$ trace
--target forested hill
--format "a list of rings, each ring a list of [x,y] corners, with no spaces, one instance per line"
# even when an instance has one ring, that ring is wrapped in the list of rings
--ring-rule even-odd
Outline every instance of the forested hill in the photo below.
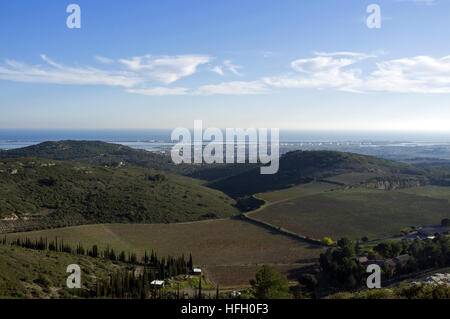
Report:
[[[425,177],[426,170],[391,161],[370,156],[332,151],[292,151],[283,155],[280,160],[278,173],[271,175],[261,175],[258,167],[245,172],[208,184],[208,186],[218,189],[234,197],[245,196],[267,191],[285,188],[295,185],[309,182],[315,179],[320,179],[335,175],[352,172],[371,173],[375,176],[415,175]]]
[[[119,166],[121,162],[134,165],[168,171],[175,169],[169,157],[163,155],[142,150],[135,149],[118,144],[109,143],[98,141],[78,141],[66,140],[68,141],[44,142],[39,144],[17,149],[0,151],[0,158],[27,157],[37,157],[63,161],[68,161],[114,167]]]
[[[333,175],[349,172],[366,172],[378,177],[388,177],[400,175],[430,176],[435,180],[439,180],[449,172],[436,169],[431,176],[430,169],[419,168],[396,162],[370,156],[332,151],[294,151],[284,154],[280,160],[278,173],[271,175],[261,175],[259,165],[255,164],[188,164],[174,165],[169,156],[131,148],[126,146],[97,141],[61,141],[57,142],[46,142],[36,145],[14,150],[0,151],[0,158],[9,158],[21,156],[27,156],[113,167],[129,167],[133,166],[151,168],[204,180],[209,182],[208,186],[222,191],[235,198],[248,196],[256,193],[284,188]]]
[[[202,186],[200,181],[185,177],[145,168],[131,167],[110,168],[101,166],[27,157],[0,160],[0,231],[23,230],[92,223],[130,222],[135,223],[161,223],[191,221],[210,218],[229,217],[238,213],[234,200],[219,191]]]
[[[171,160],[170,156],[132,148],[126,146],[98,141],[81,141],[65,140],[67,141],[45,142],[35,145],[17,149],[7,150],[0,151],[0,158],[31,157],[37,157],[63,161],[67,161],[113,167],[129,165],[156,169],[200,179],[208,181],[212,181],[216,180],[246,171],[256,166],[247,164],[212,164],[195,165],[187,164],[175,165]]]

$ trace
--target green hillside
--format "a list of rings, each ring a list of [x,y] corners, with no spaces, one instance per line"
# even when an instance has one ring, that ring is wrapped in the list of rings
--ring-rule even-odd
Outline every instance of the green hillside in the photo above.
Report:
[[[134,167],[112,168],[83,164],[34,158],[12,158],[0,160],[0,220],[0,232],[15,231],[93,223],[162,223],[201,220],[200,219],[229,217],[238,213],[233,200],[219,191],[202,186],[200,181],[151,169]]]
[[[377,176],[407,175],[412,176],[423,176],[426,172],[422,169],[413,167],[400,163],[374,157],[350,153],[346,153],[330,151],[294,151],[285,154],[280,160],[278,173],[271,175],[261,175],[258,167],[237,175],[231,176],[222,180],[210,183],[208,186],[218,189],[234,197],[244,196],[274,190],[286,188],[296,185],[306,183],[316,179],[321,179],[336,175],[350,172],[371,173]]]
[[[116,167],[122,162],[124,164],[129,164],[163,170],[172,170],[175,165],[172,164],[169,158],[163,155],[142,150],[134,149],[126,146],[98,141],[72,141],[71,140],[54,142],[50,141],[18,149],[6,150],[0,151],[0,158],[27,157],[36,157],[64,161],[70,161],[82,163]]]
[[[95,288],[96,278],[105,279],[112,273],[122,267],[118,263],[114,264],[108,260],[59,252],[39,251],[19,247],[0,244],[0,298],[73,298],[76,291],[66,288],[66,281],[69,274],[65,272],[69,264],[78,264],[82,270],[81,276],[83,287],[91,290]]]
[[[93,164],[110,167],[127,166],[135,166],[155,169],[178,174],[209,181],[217,180],[232,175],[246,171],[256,166],[247,164],[198,164],[194,165],[188,164],[175,165],[169,156],[165,155],[137,149],[118,144],[109,143],[98,141],[81,141],[67,140],[54,142],[50,141],[22,148],[9,150],[0,150],[0,158],[35,157],[89,164]]]

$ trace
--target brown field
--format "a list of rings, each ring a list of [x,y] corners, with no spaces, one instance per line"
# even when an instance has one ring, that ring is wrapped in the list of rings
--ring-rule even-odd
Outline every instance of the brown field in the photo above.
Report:
[[[265,263],[272,264],[287,264],[304,263],[313,258],[317,258],[324,248],[295,240],[241,220],[226,219],[176,224],[115,224],[89,225],[12,234],[8,234],[7,238],[26,237],[33,238],[46,237],[50,239],[56,237],[74,245],[81,242],[85,247],[96,244],[102,247],[110,246],[117,250],[134,251],[141,257],[146,249],[149,253],[153,248],[159,256],[176,255],[192,253],[195,265],[211,267],[215,265],[226,266],[260,265]],[[250,278],[237,272],[237,279],[233,283],[238,282],[242,285],[248,284]],[[212,270],[211,273],[213,277],[222,278]],[[218,283],[222,286],[226,286],[219,279]]]
[[[256,273],[259,269],[261,265],[238,265],[232,266],[214,265],[212,266],[207,266],[205,270],[208,278],[215,286],[218,283],[225,287],[238,287],[243,285],[248,285],[249,278],[254,278]],[[294,264],[278,265],[274,264],[275,268],[281,273],[287,276],[288,280],[295,282],[298,278],[300,273],[299,270],[302,267],[310,265],[311,264]]]

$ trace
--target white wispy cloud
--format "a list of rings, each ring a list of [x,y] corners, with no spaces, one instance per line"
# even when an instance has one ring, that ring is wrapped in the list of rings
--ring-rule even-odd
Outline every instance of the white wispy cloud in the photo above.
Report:
[[[368,91],[379,91],[409,93],[450,93],[450,56],[446,56],[441,58],[435,58],[427,56],[416,56],[418,57],[400,59],[385,61],[377,63],[377,69],[368,76],[361,84],[361,90]]]
[[[224,66],[233,73],[237,75],[243,75],[237,70],[242,69],[242,66],[235,65],[229,60],[225,60],[224,62]]]
[[[337,52],[335,53],[317,53],[316,57],[300,59],[291,62],[291,68],[297,72],[297,74],[293,74],[271,77],[266,77],[262,80],[268,85],[283,88],[314,88],[321,89],[332,88],[350,90],[350,87],[357,85],[360,80],[359,78],[362,71],[356,68],[346,69],[345,68],[353,65],[357,62],[366,58],[366,55],[350,52]]]
[[[450,93],[450,56],[439,58],[424,56],[383,61],[375,63],[375,70],[365,74],[361,67],[357,67],[357,63],[376,56],[352,52],[337,52],[333,53],[316,53],[316,57],[294,60],[290,67],[298,73],[264,78],[264,82],[268,85],[281,88],[300,88],[333,89],[354,92],[368,92],[373,91],[403,93]]]
[[[113,86],[132,87],[145,81],[136,74],[125,71],[108,71],[90,67],[70,67],[55,62],[42,53],[41,58],[47,64],[43,65],[30,65],[20,62],[12,60],[7,60],[2,64],[0,64],[0,79],[18,82],[37,83],[67,84],[76,85],[102,85]]]
[[[409,2],[420,5],[432,5],[436,3],[436,1],[434,0],[396,0],[396,2]]]
[[[211,71],[220,75],[224,75],[223,67],[219,66],[213,66],[215,67],[211,68]]]
[[[198,87],[172,87],[154,83],[157,82],[172,83],[179,79],[196,73],[199,65],[207,63],[213,58],[206,55],[180,55],[171,57],[167,56],[154,58],[150,56],[139,57],[108,63],[108,68],[115,68],[116,70],[103,69],[86,66],[69,66],[56,62],[45,55],[40,55],[43,63],[32,65],[13,60],[6,60],[0,64],[0,79],[19,82],[36,83],[47,83],[67,85],[101,85],[125,87],[129,93],[152,96],[179,95],[246,95],[267,94],[272,88],[315,89],[327,89],[351,92],[382,92],[405,93],[450,94],[450,55],[439,58],[428,56],[421,56],[382,60],[380,55],[346,51],[340,52],[317,52],[311,57],[297,59],[290,63],[291,71],[286,74],[271,76],[253,80],[224,82],[217,84],[205,84]],[[222,75],[225,69],[238,72],[239,67],[226,60],[224,64],[213,71]]]
[[[101,56],[95,56],[94,58],[99,62],[105,64],[109,64],[114,63],[114,60],[113,59]]]
[[[173,83],[181,78],[194,74],[196,71],[198,66],[210,62],[212,58],[205,55],[185,55],[171,56],[153,57],[149,54],[144,56],[139,56],[128,59],[120,59],[119,61],[123,64],[130,70],[144,74],[148,78],[167,84]]]
[[[264,83],[260,81],[233,81],[231,82],[223,82],[219,84],[205,85],[201,86],[192,93],[195,95],[217,95],[215,94],[224,95],[251,95],[267,93],[268,89]]]
[[[244,67],[238,65],[234,65],[231,61],[232,60],[225,60],[222,65],[215,66],[210,70],[220,75],[225,75],[224,69],[225,71],[225,69],[236,75],[241,76],[243,75],[238,71]]]
[[[181,87],[172,88],[162,87],[152,87],[154,88],[138,89],[128,89],[127,92],[132,93],[151,96],[159,96],[178,95],[184,95],[188,94],[189,89]]]

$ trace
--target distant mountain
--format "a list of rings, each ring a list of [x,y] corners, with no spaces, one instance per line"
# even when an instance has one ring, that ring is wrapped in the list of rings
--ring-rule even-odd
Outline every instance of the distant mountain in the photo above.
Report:
[[[111,168],[88,164],[56,161],[47,159],[26,157],[0,160],[0,232],[93,223],[162,223],[192,221],[211,218],[231,217],[239,212],[235,207],[235,201],[219,191],[202,186],[200,181],[189,178],[151,169],[136,167],[123,167]]]
[[[352,172],[372,173],[376,176],[413,175],[424,176],[425,172],[423,169],[409,166],[408,165],[374,157],[356,154],[331,151],[292,151],[281,156],[278,173],[271,175],[260,175],[260,168],[254,168],[248,171],[216,181],[207,184],[207,186],[218,189],[228,194],[233,197],[241,197],[267,191],[285,188],[295,185],[309,182],[315,179],[321,179],[340,174]]]

